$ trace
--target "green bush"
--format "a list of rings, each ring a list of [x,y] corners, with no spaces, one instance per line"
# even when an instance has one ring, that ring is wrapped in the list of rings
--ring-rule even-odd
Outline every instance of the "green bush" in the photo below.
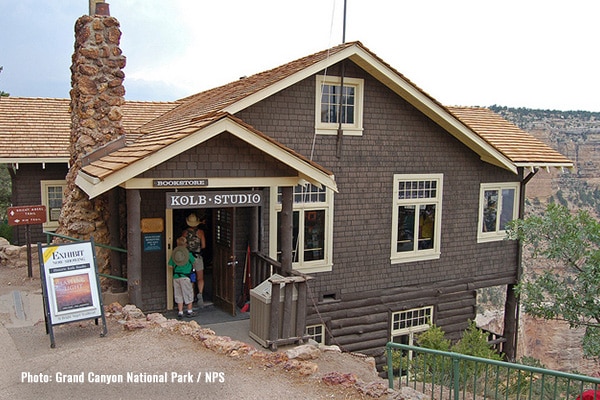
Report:
[[[13,232],[12,226],[8,225],[9,224],[5,222],[1,222],[3,223],[0,223],[0,237],[2,237],[6,239],[12,244]]]

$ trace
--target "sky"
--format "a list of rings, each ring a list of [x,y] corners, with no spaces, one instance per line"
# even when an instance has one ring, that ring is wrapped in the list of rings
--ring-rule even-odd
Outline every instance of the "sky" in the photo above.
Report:
[[[496,105],[542,109],[600,111],[600,62],[598,18],[600,14],[600,1],[595,0],[386,0],[346,0],[346,42],[357,40],[430,95],[445,105],[480,106]],[[171,101],[275,67],[343,42],[344,0],[108,0],[111,15],[120,21],[122,33],[121,48],[127,59],[125,84],[126,100]],[[69,97],[71,57],[73,50],[75,20],[88,12],[88,0],[0,0],[0,89],[14,97]]]

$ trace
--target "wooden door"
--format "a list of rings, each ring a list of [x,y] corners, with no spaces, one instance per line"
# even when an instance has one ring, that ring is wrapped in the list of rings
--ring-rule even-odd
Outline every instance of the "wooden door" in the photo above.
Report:
[[[235,298],[235,266],[236,262],[234,254],[235,242],[234,238],[235,214],[235,208],[224,208],[222,209],[217,209],[214,215],[214,244],[213,267],[213,301],[215,305],[234,316],[236,315]]]

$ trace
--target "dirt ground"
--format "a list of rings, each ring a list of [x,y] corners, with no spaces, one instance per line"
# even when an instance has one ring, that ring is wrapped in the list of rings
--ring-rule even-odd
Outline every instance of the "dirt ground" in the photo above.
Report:
[[[157,326],[132,330],[125,330],[122,319],[107,317],[108,336],[100,337],[101,328],[89,320],[54,326],[56,347],[51,349],[49,337],[46,333],[41,304],[41,284],[35,272],[33,278],[27,278],[27,268],[10,268],[0,266],[0,349],[5,366],[0,374],[0,399],[9,398],[31,399],[38,398],[130,398],[161,399],[169,398],[210,399],[371,399],[374,393],[385,399],[404,399],[397,393],[382,393],[381,388],[387,386],[387,381],[379,378],[373,366],[361,357],[345,353],[322,352],[319,358],[309,361],[317,365],[316,372],[303,374],[301,368],[290,367],[290,363],[274,362],[273,353],[248,343],[255,349],[248,354],[237,352],[224,354],[207,348],[197,336],[181,334],[184,329],[167,329]],[[23,310],[17,310],[14,304],[17,297],[21,300]],[[190,324],[172,321],[176,324]]]

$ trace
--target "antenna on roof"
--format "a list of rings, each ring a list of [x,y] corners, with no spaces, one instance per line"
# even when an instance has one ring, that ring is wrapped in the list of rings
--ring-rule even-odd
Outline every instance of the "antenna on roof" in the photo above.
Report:
[[[342,43],[345,44],[346,42],[346,10],[347,0],[344,0],[343,19],[343,28]]]

